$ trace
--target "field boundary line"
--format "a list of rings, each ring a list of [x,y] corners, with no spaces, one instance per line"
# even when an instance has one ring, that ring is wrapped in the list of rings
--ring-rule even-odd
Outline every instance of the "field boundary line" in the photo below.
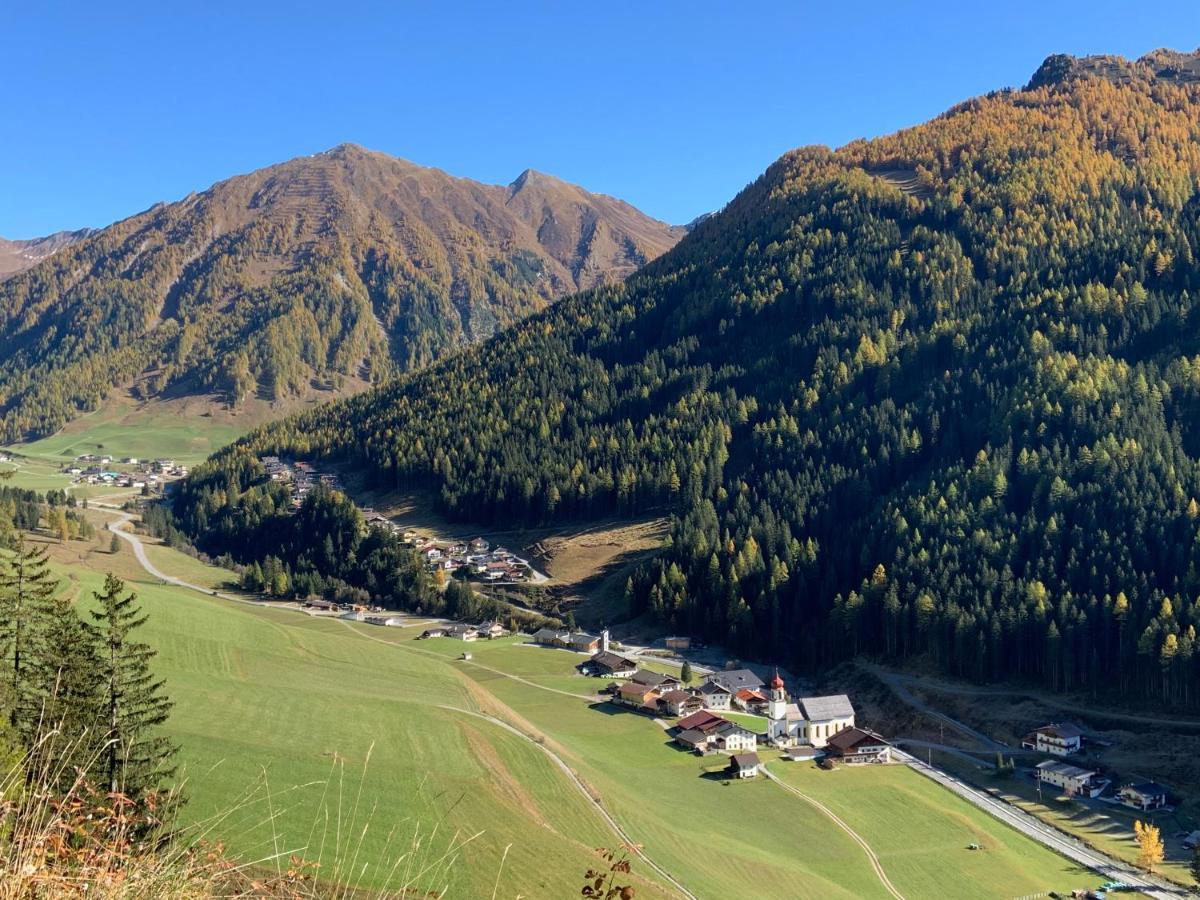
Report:
[[[815,808],[831,820],[854,840],[865,852],[876,874],[887,891],[897,900],[907,900],[889,879],[878,856],[868,842],[828,807],[791,785],[784,782],[763,766],[760,771],[771,781]]]

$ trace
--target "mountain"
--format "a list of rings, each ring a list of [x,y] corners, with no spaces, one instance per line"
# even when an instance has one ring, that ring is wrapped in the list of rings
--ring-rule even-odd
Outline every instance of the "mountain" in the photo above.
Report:
[[[539,309],[566,293],[618,281],[674,244],[684,232],[647,217],[628,204],[528,170],[509,186],[484,185],[351,145],[229,179],[175,203],[161,205],[78,240],[0,284],[0,437],[9,441],[51,432],[122,387],[144,401],[205,394],[235,405],[260,400],[278,410],[315,396],[331,396],[421,365]]]
[[[1123,64],[1119,80],[1087,69],[966,102],[923,125],[837,150],[811,146],[787,154],[722,210],[629,280],[572,296],[472,350],[375,390],[265,427],[195,470],[175,506],[180,524],[209,550],[236,553],[280,508],[255,457],[262,452],[305,454],[364,470],[380,487],[433,488],[443,512],[458,519],[514,525],[668,512],[674,517],[667,548],[628,583],[630,610],[753,656],[812,673],[859,654],[926,664],[971,679],[1021,678],[1060,688],[1196,707],[1200,608],[1200,84],[1162,76],[1152,64]]]
[[[62,231],[40,238],[25,240],[8,240],[0,237],[0,281],[35,265],[56,252],[91,235],[94,230],[88,229],[73,231]]]

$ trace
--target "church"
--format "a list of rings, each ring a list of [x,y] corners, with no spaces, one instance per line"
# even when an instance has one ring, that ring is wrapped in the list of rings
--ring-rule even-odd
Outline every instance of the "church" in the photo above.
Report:
[[[766,714],[768,721],[767,739],[775,746],[786,747],[806,744],[816,747],[824,747],[830,738],[838,732],[855,726],[855,713],[848,697],[844,694],[801,698],[795,701],[790,701],[782,678],[777,670],[771,682]]]

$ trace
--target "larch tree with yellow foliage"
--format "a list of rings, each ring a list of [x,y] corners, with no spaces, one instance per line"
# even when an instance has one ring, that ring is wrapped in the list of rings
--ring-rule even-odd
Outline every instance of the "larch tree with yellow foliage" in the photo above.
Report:
[[[1164,846],[1159,827],[1145,822],[1135,821],[1135,838],[1138,844],[1139,850],[1137,858],[1137,865],[1152,872],[1155,866],[1162,863],[1164,858]]]

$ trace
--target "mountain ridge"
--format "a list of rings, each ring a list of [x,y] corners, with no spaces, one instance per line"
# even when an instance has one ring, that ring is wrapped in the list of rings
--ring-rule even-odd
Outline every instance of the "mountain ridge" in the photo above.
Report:
[[[7,441],[50,433],[118,388],[129,388],[145,401],[173,392],[210,394],[234,404],[257,396],[280,410],[315,397],[333,395],[420,365],[477,340],[575,290],[620,280],[674,244],[685,231],[643,215],[630,205],[545,175],[519,177],[521,186],[481,184],[349,143],[222,180],[172,203],[161,203],[65,245],[0,283],[0,330],[10,350],[0,358],[0,435]]]

